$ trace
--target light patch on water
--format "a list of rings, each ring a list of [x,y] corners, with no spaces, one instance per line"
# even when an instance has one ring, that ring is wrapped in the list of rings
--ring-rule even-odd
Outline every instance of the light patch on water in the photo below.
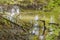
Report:
[[[10,21],[14,22],[14,18],[10,16],[7,16],[7,17]]]
[[[38,21],[38,15],[35,16],[36,23],[34,23],[33,29],[32,33],[36,35],[39,35],[39,29],[37,19]]]
[[[14,22],[14,19],[11,13],[8,12],[6,15],[7,19]]]
[[[43,25],[42,30],[44,30],[44,26]]]
[[[37,14],[35,17],[36,22],[38,19],[39,19]]]
[[[7,17],[10,21],[14,21],[14,18],[13,18],[15,14],[13,11],[13,9],[11,10],[12,12],[11,13],[7,13]]]
[[[17,11],[18,15],[20,12],[18,8]]]
[[[11,10],[10,11],[8,18],[12,21],[16,20],[14,18],[14,16],[17,14],[19,14],[19,7],[17,6],[13,6]]]
[[[39,35],[39,29],[38,28],[34,28],[32,32],[33,34],[38,35]]]
[[[38,23],[36,23],[32,26],[34,27],[30,30],[30,34],[31,33],[35,35],[39,35],[39,30]],[[32,22],[32,21],[31,20],[31,22]]]
[[[18,13],[19,15],[20,11],[20,10],[18,6],[13,6],[15,13]]]
[[[37,27],[38,25],[38,23],[35,23],[34,26]]]
[[[15,9],[13,7],[11,10],[11,17],[15,15]]]
[[[53,32],[48,32],[51,34],[49,35],[53,34]]]
[[[50,35],[53,34],[53,30],[54,29],[50,28],[50,33],[49,31]]]
[[[54,16],[51,16],[50,21],[50,23],[54,23],[55,21],[54,20]]]
[[[18,14],[20,13],[19,7],[17,6],[13,6],[11,10],[11,16],[15,16],[13,15]]]
[[[40,40],[43,40],[44,38],[43,34],[42,36],[41,34],[39,37]]]

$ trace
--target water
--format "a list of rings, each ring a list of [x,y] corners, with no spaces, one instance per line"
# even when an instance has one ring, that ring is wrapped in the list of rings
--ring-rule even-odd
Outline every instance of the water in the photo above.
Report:
[[[35,27],[34,28],[32,32],[33,34],[38,35],[39,35],[39,28]]]
[[[53,32],[48,32],[51,34],[49,35],[53,34]]]
[[[44,30],[44,25],[42,28],[43,32]]]
[[[34,26],[37,27],[38,25],[38,23],[35,23]]]
[[[44,39],[44,36],[42,35],[40,35],[39,39],[42,40]]]
[[[33,27],[32,33],[36,35],[39,35],[39,30],[38,23],[35,23]]]
[[[39,19],[37,14],[34,19],[35,19],[35,22],[33,28],[32,33],[36,35],[39,35],[39,31],[38,22],[37,20]]]
[[[15,9],[12,8],[11,11],[11,17],[15,15]]]
[[[9,14],[8,17],[11,21],[12,21],[16,20],[14,19],[15,17],[13,16],[16,16],[20,13],[19,8],[18,6],[13,6],[12,9],[11,9]]]
[[[15,5],[14,7],[13,5],[14,12],[18,14],[20,13],[20,11],[19,7]]]
[[[18,15],[20,12],[19,11],[19,7],[17,10]]]
[[[7,16],[10,21],[14,21],[14,18],[13,18],[15,14],[15,10],[12,8],[10,12],[9,12]]]
[[[51,16],[50,21],[50,23],[54,23],[55,21],[54,20],[54,16]]]
[[[36,22],[38,19],[39,19],[37,14],[35,17]]]
[[[54,29],[50,28],[50,33],[49,31],[50,35],[53,34],[53,30]]]

